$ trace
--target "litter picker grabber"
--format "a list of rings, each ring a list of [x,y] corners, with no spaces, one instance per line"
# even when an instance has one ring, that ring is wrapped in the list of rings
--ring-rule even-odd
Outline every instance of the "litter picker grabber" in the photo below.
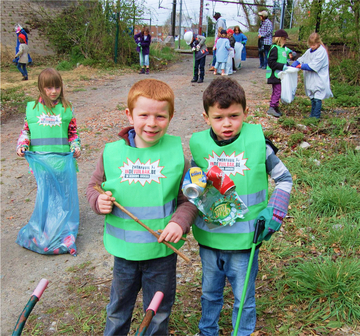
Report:
[[[154,316],[155,316],[164,296],[164,295],[161,291],[157,291],[154,296],[147,309],[144,317],[142,321],[135,334],[135,336],[140,336],[145,335],[145,333],[153,317]]]
[[[237,335],[240,322],[243,308],[247,292],[247,289],[250,275],[257,242],[259,235],[261,234],[265,227],[265,221],[263,220],[258,220],[255,228],[253,242],[250,255],[247,271],[243,288],[242,295],[239,308],[235,327],[233,335],[235,336]]]
[[[135,216],[125,208],[121,205],[118,202],[114,201],[114,205],[116,206],[135,221],[142,226],[154,236],[158,239],[161,236],[153,230],[142,222]],[[169,243],[165,241],[162,241],[163,245],[164,244],[171,249],[186,261],[189,263],[191,262],[189,258],[187,257],[181,252],[174,247]],[[97,191],[102,194],[105,194],[105,192],[100,186],[96,185],[93,188]]]
[[[40,299],[42,295],[48,284],[48,280],[46,279],[42,279],[37,286],[31,296],[29,300],[18,319],[18,320],[13,331],[12,336],[16,336],[21,335],[23,329],[25,325],[27,319],[35,305]]]

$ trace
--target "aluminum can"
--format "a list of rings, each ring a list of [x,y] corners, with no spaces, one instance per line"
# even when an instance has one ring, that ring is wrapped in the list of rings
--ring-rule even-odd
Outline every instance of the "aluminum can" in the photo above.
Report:
[[[206,175],[208,180],[212,182],[214,187],[222,194],[230,193],[231,192],[235,189],[235,185],[231,178],[226,175],[218,166],[214,166],[210,169],[209,169]]]
[[[192,199],[201,196],[204,192],[206,185],[207,181],[206,176],[202,170],[198,167],[191,167],[185,175],[183,183],[182,190],[185,196]]]

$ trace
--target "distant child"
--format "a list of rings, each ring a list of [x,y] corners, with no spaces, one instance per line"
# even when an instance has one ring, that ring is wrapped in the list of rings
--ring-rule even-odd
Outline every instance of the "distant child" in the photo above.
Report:
[[[226,30],[222,30],[219,39],[217,40],[216,49],[217,49],[216,54],[216,62],[215,66],[214,75],[216,75],[217,71],[221,69],[221,75],[224,76],[225,74],[225,69],[229,54],[230,48],[230,43],[227,37],[227,32]]]
[[[318,33],[312,33],[309,37],[307,42],[310,48],[296,61],[290,66],[299,68],[304,71],[304,83],[306,95],[311,99],[311,105],[312,105],[310,117],[320,118],[321,114],[322,100],[333,96],[330,88],[329,67],[329,58],[325,47]]]
[[[246,44],[248,39],[247,38],[243,33],[240,28],[239,26],[235,26],[234,29],[234,37],[236,41],[237,42],[242,43],[243,47],[241,54],[241,61],[245,61],[246,59]]]
[[[150,32],[148,27],[143,27],[143,28],[140,33],[136,34],[134,37],[137,46],[136,50],[139,54],[140,63],[141,69],[139,73],[140,74],[149,74],[149,50],[151,42],[151,37]]]
[[[205,68],[206,57],[209,53],[207,48],[205,44],[206,39],[203,35],[195,34],[191,31],[187,31],[184,36],[184,39],[187,45],[191,47],[194,54],[193,71],[193,77],[191,82],[203,83],[204,79],[205,72],[204,68]]]
[[[168,326],[169,318],[175,298],[176,288],[176,268],[177,254],[160,242],[164,241],[171,242],[177,248],[183,246],[182,235],[188,233],[197,213],[196,207],[187,201],[181,190],[182,181],[189,165],[184,156],[180,138],[165,134],[174,113],[174,93],[166,83],[153,79],[145,79],[134,84],[128,95],[126,115],[132,127],[127,127],[119,132],[120,140],[107,144],[98,162],[87,189],[87,197],[92,208],[96,213],[105,215],[104,244],[108,252],[114,256],[113,278],[104,335],[128,335],[133,311],[137,295],[142,287],[143,293],[143,308],[147,308],[156,291],[164,292],[164,298],[145,335],[169,335]],[[163,230],[158,240],[141,226],[112,204],[115,199],[154,231]],[[100,194],[92,188],[97,184],[101,185],[107,194]]]
[[[73,158],[77,158],[81,156],[80,145],[80,140],[77,130],[77,126],[71,103],[65,98],[61,75],[54,68],[47,68],[40,73],[38,79],[39,99],[27,104],[25,122],[17,143],[17,156],[22,157],[26,156],[27,160],[35,164],[29,166],[34,172],[38,187],[34,214],[27,226],[23,227],[19,233],[17,243],[22,246],[41,254],[77,253],[74,245],[79,223],[79,211],[77,191],[76,170]],[[41,216],[38,207],[38,198],[40,207],[45,206],[46,210]],[[63,199],[63,189],[70,198]],[[67,162],[71,169],[65,169]],[[33,235],[31,230],[35,230],[37,235]],[[74,185],[73,194],[69,194]]]
[[[234,56],[235,56],[234,50],[236,41],[233,35],[234,35],[234,29],[233,31],[230,27],[227,31],[227,35],[229,40],[231,49],[230,50],[229,55],[231,55],[231,62],[227,62],[230,64],[226,65],[232,69],[231,73],[235,73],[236,71]]]
[[[226,277],[230,283],[235,299],[232,316],[232,325],[235,326],[254,234],[254,227],[258,219],[266,220],[265,229],[259,237],[251,272],[245,301],[237,336],[249,335],[254,331],[256,322],[255,295],[255,281],[258,270],[258,255],[262,240],[269,240],[272,234],[280,229],[281,224],[287,212],[292,184],[292,179],[288,170],[275,154],[277,150],[270,140],[264,138],[261,125],[244,123],[248,112],[244,89],[235,81],[225,76],[212,81],[203,94],[204,118],[210,129],[198,133],[194,133],[190,141],[190,148],[194,163],[205,172],[215,165],[222,169],[224,173],[232,179],[236,186],[236,191],[247,206],[249,210],[243,219],[238,219],[234,226],[225,226],[212,229],[205,223],[202,217],[198,217],[193,228],[193,233],[200,246],[200,253],[203,274],[202,279],[202,314],[199,324],[200,335],[219,335],[218,321],[223,304],[223,293]],[[275,182],[275,188],[268,202],[268,174]]]
[[[271,115],[278,118],[282,115],[282,113],[279,108],[279,103],[281,96],[281,81],[278,75],[279,72],[285,70],[288,65],[288,58],[292,59],[292,51],[285,46],[286,40],[288,39],[288,35],[286,31],[282,29],[275,31],[273,39],[273,44],[270,49],[268,57],[268,62],[266,72],[267,83],[272,85],[272,92],[269,110],[268,109],[267,114]]]
[[[27,44],[26,43],[26,38],[23,34],[19,34],[18,39],[20,43],[19,47],[19,51],[16,53],[15,58],[19,57],[17,65],[17,67],[20,72],[23,76],[23,80],[28,80],[28,74],[26,66],[28,62],[29,58],[28,54],[29,52],[29,48]]]

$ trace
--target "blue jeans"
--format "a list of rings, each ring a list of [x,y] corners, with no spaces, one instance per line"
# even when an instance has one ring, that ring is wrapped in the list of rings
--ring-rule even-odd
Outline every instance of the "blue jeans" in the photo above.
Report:
[[[128,335],[130,327],[131,319],[138,292],[142,287],[143,293],[143,307],[145,312],[156,291],[160,291],[164,293],[164,297],[155,316],[153,318],[147,330],[145,335],[169,335],[168,328],[169,317],[175,300],[176,286],[176,268],[177,254],[174,253],[169,256],[160,258],[142,261],[129,261],[118,257],[114,257],[113,279],[110,296],[110,302],[107,306],[107,314],[106,325],[104,333],[105,336],[116,335]]]
[[[28,77],[27,69],[26,68],[26,63],[17,63],[17,67],[18,69],[24,77]]]
[[[205,70],[204,71],[206,60],[206,56],[203,57],[199,59],[194,61],[193,78],[197,80],[198,78],[199,75],[200,77],[200,79],[204,80]]]
[[[264,45],[264,50],[263,52],[259,52],[260,66],[266,68],[268,63],[268,55],[271,45]]]
[[[143,66],[141,67],[145,66],[149,67],[149,55],[143,55],[142,51],[141,53],[140,51],[139,54],[140,66]]]
[[[218,336],[219,332],[218,322],[223,303],[223,291],[227,277],[232,287],[235,300],[233,308],[232,319],[233,330],[235,328],[242,292],[245,280],[250,253],[225,253],[200,247],[200,254],[203,274],[202,279],[202,292],[201,303],[203,312],[199,323],[199,329],[202,336]],[[256,250],[249,280],[246,297],[237,336],[244,336],[249,335],[254,331],[256,323],[255,292],[255,281],[258,270],[258,256],[259,250]]]
[[[213,49],[213,55],[212,66],[215,66],[216,60],[216,49]]]
[[[318,119],[319,119],[321,115],[322,101],[322,100],[314,98],[313,99],[312,97],[311,102],[312,107],[310,117],[314,117]]]

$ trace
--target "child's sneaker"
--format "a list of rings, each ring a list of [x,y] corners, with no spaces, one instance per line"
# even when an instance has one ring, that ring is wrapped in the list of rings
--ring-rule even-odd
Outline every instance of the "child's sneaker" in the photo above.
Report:
[[[216,69],[213,73],[215,76],[217,73]]]
[[[146,73],[148,76],[149,72],[149,68],[146,69]]]
[[[278,118],[282,115],[276,111],[273,107],[270,107],[268,111],[267,110],[267,114],[271,115],[277,118]]]

